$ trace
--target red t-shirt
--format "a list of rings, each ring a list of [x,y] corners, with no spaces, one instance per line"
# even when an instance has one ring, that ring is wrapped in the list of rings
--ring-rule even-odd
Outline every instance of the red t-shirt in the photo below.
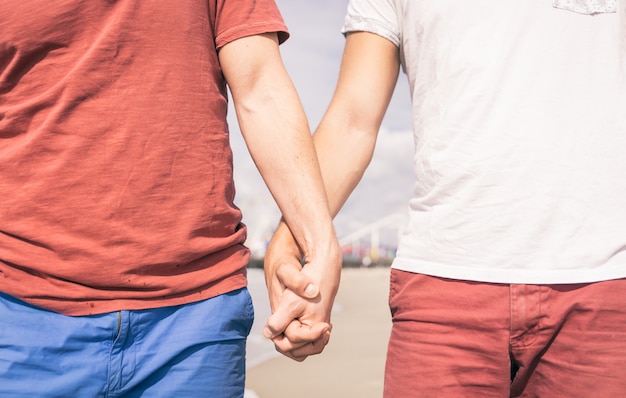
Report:
[[[217,56],[218,48],[237,38],[267,32],[278,32],[281,42],[287,38],[286,28],[273,0],[112,0],[1,0],[0,5],[0,291],[40,307],[70,315],[83,315],[125,309],[139,309],[181,304],[204,299],[245,286],[245,268],[249,254],[243,244],[247,233],[238,208],[233,203],[232,157],[228,138],[226,89]]]

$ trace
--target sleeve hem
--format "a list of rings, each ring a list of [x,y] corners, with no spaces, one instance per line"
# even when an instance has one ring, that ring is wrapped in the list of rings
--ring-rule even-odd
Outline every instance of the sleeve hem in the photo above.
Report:
[[[387,39],[392,42],[395,46],[400,47],[400,40],[399,35],[388,28],[382,25],[379,21],[366,18],[353,16],[347,19],[341,31],[344,35],[351,32],[362,31],[373,33]]]
[[[215,42],[218,50],[227,44],[235,40],[245,37],[265,33],[276,32],[278,35],[279,44],[281,44],[289,38],[289,33],[286,26],[282,23],[274,22],[263,22],[261,23],[251,24],[242,26],[238,26],[225,31],[216,37]]]

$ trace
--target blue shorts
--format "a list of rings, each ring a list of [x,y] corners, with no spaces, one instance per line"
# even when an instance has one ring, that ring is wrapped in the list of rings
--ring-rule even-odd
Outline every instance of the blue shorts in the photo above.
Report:
[[[91,316],[71,317],[33,307],[14,298],[0,293],[0,397],[201,397],[224,398],[243,397],[245,380],[245,352],[246,340],[253,322],[253,307],[249,292],[245,288],[203,301],[180,306],[134,311],[123,311]]]

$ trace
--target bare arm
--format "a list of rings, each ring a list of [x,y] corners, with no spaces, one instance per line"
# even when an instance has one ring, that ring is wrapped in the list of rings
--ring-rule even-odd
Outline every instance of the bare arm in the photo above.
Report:
[[[219,57],[223,72],[231,91],[241,131],[254,161],[283,215],[285,221],[312,269],[320,270],[317,274],[311,274],[312,280],[318,287],[322,282],[315,275],[339,275],[341,264],[341,255],[334,231],[316,154],[306,118],[294,87],[284,67],[280,56],[276,34],[266,34],[243,38],[226,45],[220,50]],[[327,318],[308,318],[304,316],[305,308],[301,305],[291,311],[299,311],[293,318],[299,318],[299,331],[317,339],[330,330]],[[335,293],[326,291],[321,295],[314,290],[312,302],[332,306],[332,300],[328,301],[325,297]]]
[[[399,70],[399,57],[397,47],[387,40],[371,33],[357,32],[347,36],[337,87],[327,111],[314,136],[314,140],[332,215],[336,215],[360,180],[372,157],[378,132],[395,86]],[[306,288],[311,281],[299,272],[296,244],[285,224],[281,222],[267,250],[265,263],[267,284],[274,308],[285,294],[285,288],[304,298]],[[272,336],[278,350],[290,356],[302,359],[316,351],[305,345],[306,337],[286,329],[291,316],[288,310],[292,304],[283,299],[272,316],[268,320],[269,329],[280,332],[285,331],[283,335],[277,333]],[[321,290],[325,290],[324,283],[334,283],[322,278]],[[319,312],[325,309],[317,308]]]
[[[295,238],[307,256],[313,259],[336,252],[336,242],[317,160],[306,118],[294,87],[283,65],[278,48],[276,34],[266,34],[239,39],[223,47],[219,54],[223,72],[232,93],[235,108],[242,133],[254,161],[284,216]]]
[[[395,87],[399,71],[399,57],[397,47],[386,39],[374,34],[363,32],[351,33],[347,38],[336,90],[328,109],[316,131],[314,139],[331,210],[332,216],[336,215],[360,180],[371,159],[379,129]]]

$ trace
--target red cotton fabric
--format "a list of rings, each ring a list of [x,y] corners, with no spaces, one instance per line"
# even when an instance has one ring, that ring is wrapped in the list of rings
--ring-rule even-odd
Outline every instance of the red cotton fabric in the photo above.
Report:
[[[244,246],[246,230],[234,201],[231,154],[226,121],[227,93],[217,56],[218,48],[243,36],[278,31],[281,42],[287,38],[286,28],[273,0],[183,0],[177,1],[107,0],[3,0],[0,4],[0,250],[0,290],[26,302],[69,315],[86,315],[124,309],[140,309],[182,304],[212,297],[244,286],[248,251]]]
[[[482,398],[527,397],[622,397],[626,389],[626,294],[626,283],[624,279],[585,284],[557,285],[511,285],[452,280],[392,269],[390,295],[393,324],[388,352],[384,396],[388,398],[423,397],[478,397]]]

